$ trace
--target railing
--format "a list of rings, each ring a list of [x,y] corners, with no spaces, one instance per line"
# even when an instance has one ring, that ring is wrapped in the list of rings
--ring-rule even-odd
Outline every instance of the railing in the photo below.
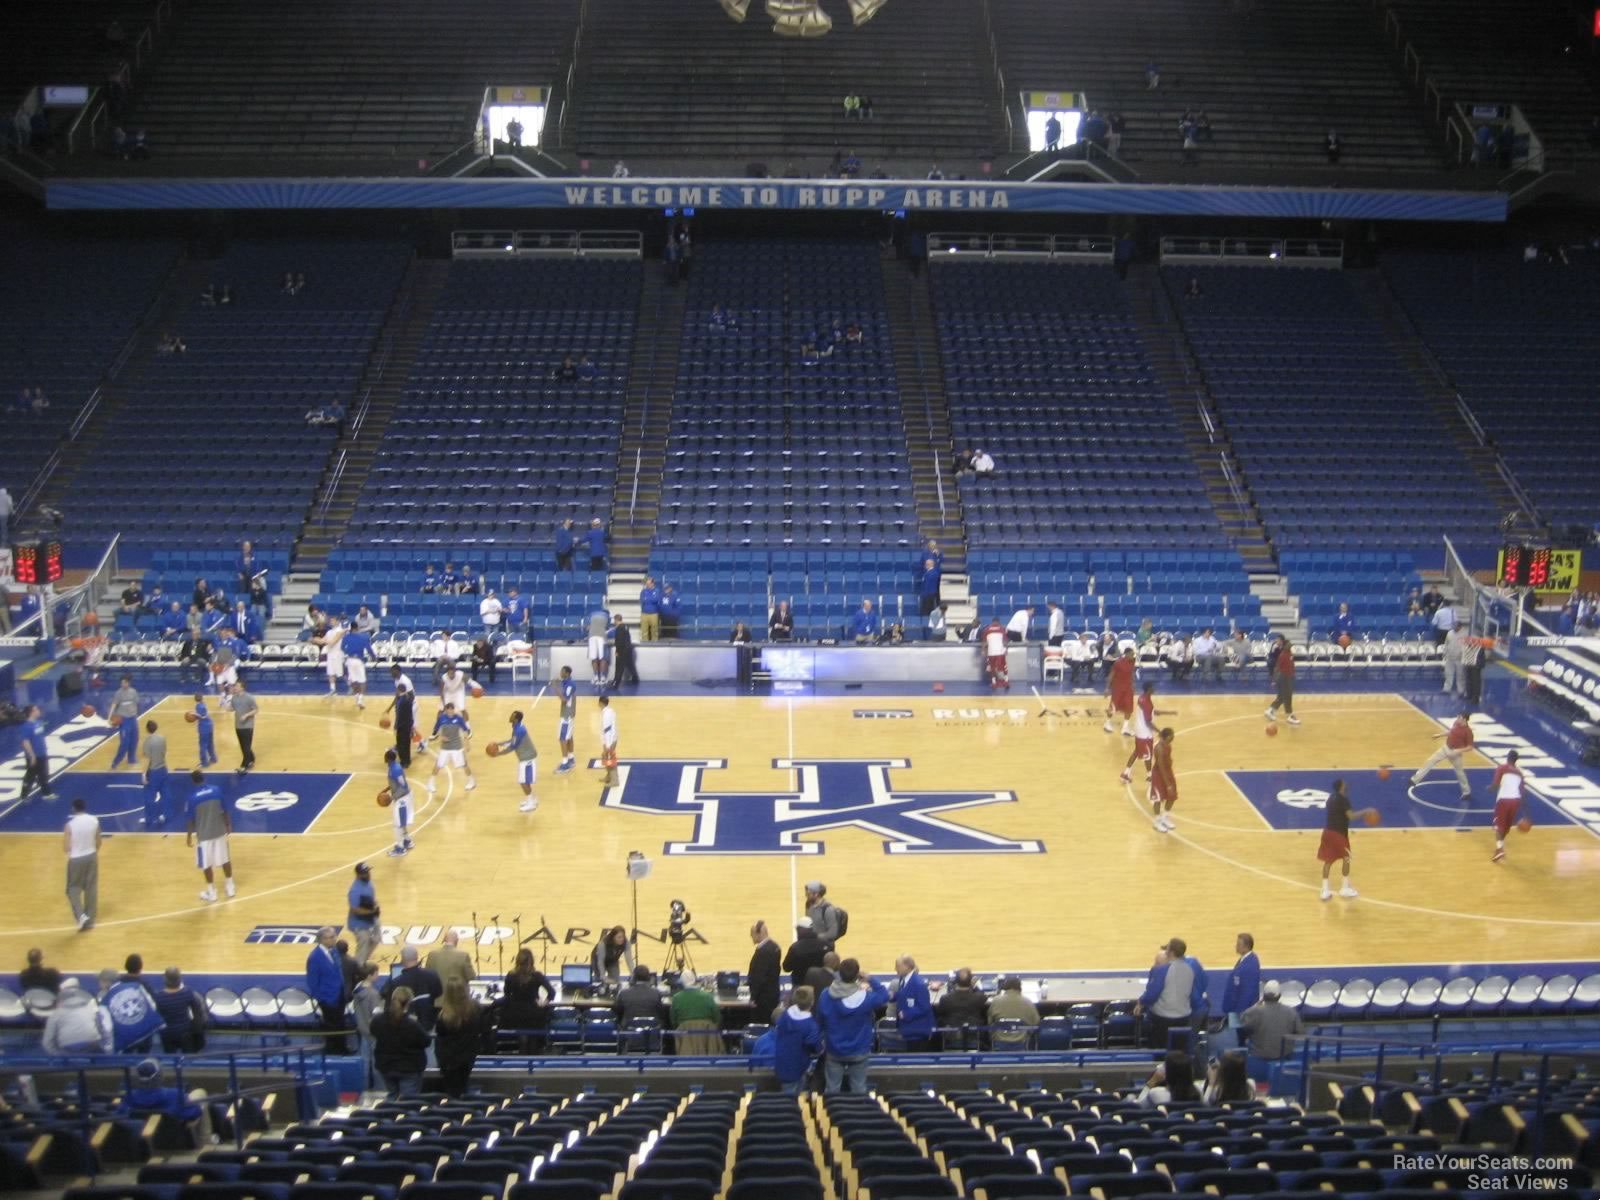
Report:
[[[348,448],[341,448],[328,481],[323,490],[318,507],[319,523],[323,523],[331,507],[332,500],[339,487],[346,470],[348,458]]]
[[[629,522],[631,526],[636,506],[642,465],[642,447],[636,447],[635,461],[633,471],[629,505]],[[648,411],[648,401],[646,401],[645,410]]]
[[[481,132],[475,132],[474,137],[451,151],[432,165],[428,173],[435,176],[455,175],[471,166],[484,152],[481,147],[482,139]],[[458,170],[455,164],[456,160],[470,151],[469,159],[462,163]]]
[[[496,257],[515,256],[542,257],[643,258],[643,235],[636,231],[594,230],[502,230],[459,230],[452,233],[452,252],[454,257]]]
[[[96,144],[95,128],[97,124],[104,125],[108,123],[107,108],[100,88],[93,88],[66,130],[66,141],[69,155],[77,153],[79,137],[83,135],[83,124],[88,121],[87,144],[91,147]]]
[[[927,239],[929,263],[977,258],[1079,261],[1110,261],[1114,254],[1115,238],[1104,235],[1060,234],[1025,234],[943,233],[929,235]]]
[[[1223,236],[1219,237],[1165,237],[1160,242],[1161,260],[1199,264],[1221,262],[1242,265],[1340,268],[1343,262],[1344,244],[1341,239],[1268,238]]]

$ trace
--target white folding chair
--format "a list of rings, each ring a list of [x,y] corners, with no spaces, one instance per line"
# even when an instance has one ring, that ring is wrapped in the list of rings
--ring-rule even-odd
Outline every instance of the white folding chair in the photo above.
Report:
[[[511,643],[510,663],[513,688],[524,676],[530,685],[534,682],[535,668],[535,657],[532,645],[521,642]]]
[[[1042,668],[1042,682],[1048,685],[1053,675],[1059,686],[1064,688],[1066,679],[1066,664],[1064,652],[1058,647],[1048,647],[1044,653]]]

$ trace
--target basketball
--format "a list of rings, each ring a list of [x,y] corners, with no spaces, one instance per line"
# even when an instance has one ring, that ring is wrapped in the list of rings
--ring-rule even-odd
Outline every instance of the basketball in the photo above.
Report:
[[[1528,833],[1532,827],[1531,819],[1523,816],[1517,823],[1518,830],[1522,833]]]
[[[1388,780],[1391,776],[1391,769],[1386,766],[1382,766],[1377,770],[1377,775],[1380,780]]]
[[[1268,723],[1264,729],[1265,736],[1274,737],[1278,735],[1278,726],[1274,723]]]
[[[123,718],[119,715],[112,715],[108,720],[109,725],[113,728],[117,728],[122,724]]]
[[[376,797],[377,803],[380,807],[387,807],[391,805],[393,798],[391,792],[387,787],[378,792]]]
[[[1375,810],[1368,810],[1363,817],[1364,823],[1369,826],[1377,826],[1380,822],[1380,814]]]
[[[932,686],[932,691],[935,693],[943,693],[945,689],[943,682],[935,682]]]
[[[95,716],[97,712],[93,705],[85,704],[80,708],[80,715],[86,718]]]
[[[200,718],[197,713],[191,711],[184,714],[185,721],[191,724],[197,724]]]
[[[1346,649],[1350,646],[1352,641],[1351,636],[1347,633],[1342,633],[1337,640],[1340,647]]]
[[[84,614],[82,624],[87,627],[96,627],[99,623],[98,613],[92,610]]]
[[[422,745],[424,741],[423,735],[418,731],[413,730],[412,740],[415,745]]]
[[[391,728],[393,723],[391,717],[384,715],[386,716],[380,716],[379,721],[380,728],[387,730]]]
[[[219,676],[224,672],[225,668],[223,664],[219,663],[212,663],[210,667],[211,673],[215,676]]]
[[[496,757],[500,754],[501,750],[500,744],[496,742],[490,742],[485,748],[485,753],[490,757]]]
[[[485,694],[485,690],[482,685],[474,681],[470,686],[470,693],[473,698],[482,698]]]

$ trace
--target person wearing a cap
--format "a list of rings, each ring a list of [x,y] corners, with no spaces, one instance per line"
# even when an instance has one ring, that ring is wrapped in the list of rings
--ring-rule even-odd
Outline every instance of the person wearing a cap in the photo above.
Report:
[[[306,991],[319,1005],[322,1018],[322,1028],[330,1034],[326,1040],[326,1052],[332,1054],[347,1053],[344,1008],[347,999],[344,988],[344,973],[335,949],[337,931],[331,925],[319,929],[317,944],[309,952],[306,964]]]
[[[145,1058],[134,1067],[132,1084],[119,1103],[119,1112],[126,1116],[145,1116],[159,1114],[189,1123],[203,1144],[213,1141],[208,1113],[203,1102],[207,1094],[204,1089],[194,1089],[186,1096],[178,1087],[163,1087],[162,1063],[153,1058]]]
[[[812,881],[805,884],[806,917],[810,919],[817,937],[830,949],[840,936],[838,913],[835,906],[826,900],[827,888],[821,881]]]
[[[821,966],[824,957],[828,952],[827,947],[817,935],[811,917],[801,917],[796,922],[796,939],[789,947],[782,963],[782,969],[790,973],[792,987],[798,987],[804,984],[806,975],[812,968]]]
[[[1263,984],[1261,1001],[1244,1012],[1240,1018],[1239,1034],[1251,1060],[1277,1061],[1288,1057],[1294,1051],[1294,1036],[1303,1032],[1303,1025],[1298,1010],[1281,1003],[1280,984],[1274,979]],[[1252,1065],[1248,1073],[1254,1078],[1264,1078],[1270,1075],[1270,1069],[1261,1069]]]
[[[362,861],[353,868],[355,877],[347,894],[348,913],[346,925],[356,940],[354,959],[358,965],[364,965],[370,958],[380,939],[379,919],[380,911],[371,877],[371,867]]]
[[[113,1025],[109,1014],[100,1005],[94,996],[82,987],[74,976],[61,981],[57,1001],[45,1021],[42,1042],[43,1051],[50,1055],[111,1053],[113,1046]]]

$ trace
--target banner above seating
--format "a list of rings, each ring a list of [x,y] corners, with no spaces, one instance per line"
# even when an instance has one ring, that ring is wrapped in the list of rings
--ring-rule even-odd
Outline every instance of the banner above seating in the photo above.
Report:
[[[51,181],[47,189],[47,206],[53,210],[434,209],[496,208],[595,209],[689,209],[986,212],[1503,222],[1508,212],[1508,198],[1500,193],[1280,187],[1276,188],[1048,183],[701,179],[567,180],[451,177],[409,179],[88,179]]]

